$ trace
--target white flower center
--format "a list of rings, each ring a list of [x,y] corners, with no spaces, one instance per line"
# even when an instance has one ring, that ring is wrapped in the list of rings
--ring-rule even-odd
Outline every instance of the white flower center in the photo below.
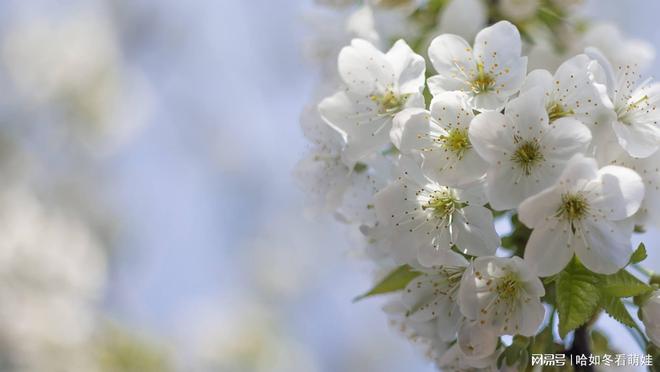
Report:
[[[573,230],[574,228],[573,223],[581,221],[588,213],[590,208],[586,197],[580,193],[568,193],[561,196],[561,204],[556,213],[557,217],[565,219],[571,223]]]
[[[553,102],[547,106],[547,111],[550,123],[560,118],[571,116],[575,114],[572,109],[567,109],[561,104],[557,102]]]
[[[524,140],[517,136],[514,136],[514,142],[518,145],[511,157],[511,161],[515,163],[523,172],[523,175],[530,176],[534,168],[544,161],[544,157],[541,151],[541,146],[536,138],[529,140]]]
[[[421,206],[422,210],[430,211],[435,218],[441,220],[446,220],[447,224],[451,224],[453,214],[467,205],[467,203],[460,201],[458,197],[453,190],[446,188],[446,189],[434,191],[429,195],[428,201]]]
[[[616,109],[617,117],[619,122],[628,125],[632,124],[634,112],[640,109],[643,104],[648,104],[648,99],[649,99],[648,95],[644,95],[644,96],[637,100],[638,101],[631,102]]]
[[[449,130],[448,134],[444,136],[440,136],[437,140],[443,143],[444,147],[456,155],[460,159],[464,156],[465,152],[471,148],[472,146],[469,140],[468,133],[467,129],[455,128]]]
[[[494,77],[489,73],[485,71],[483,63],[479,62],[477,65],[477,73],[470,83],[471,90],[476,94],[488,92],[493,90],[495,86],[496,82]]]
[[[370,96],[370,99],[377,104],[378,104],[379,108],[378,109],[380,114],[393,115],[401,111],[404,107],[409,95],[406,94],[402,95],[398,95],[394,93],[390,88],[385,93],[381,95],[375,94]]]
[[[503,277],[498,280],[495,290],[498,294],[499,298],[505,301],[509,302],[517,298],[522,287],[520,281],[518,277],[515,273],[509,272]]]

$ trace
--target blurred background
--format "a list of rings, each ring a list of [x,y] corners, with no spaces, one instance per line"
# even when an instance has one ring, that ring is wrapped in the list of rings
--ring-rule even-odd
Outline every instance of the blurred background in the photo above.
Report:
[[[316,6],[312,0],[273,1],[269,0],[1,0],[0,13],[0,371],[299,371],[303,372],[370,371],[434,371],[431,365],[388,324],[379,299],[352,304],[352,299],[370,286],[370,266],[353,247],[352,239],[331,216],[311,216],[291,173],[307,147],[297,121],[312,92],[317,73],[304,59],[304,46],[311,34],[306,15]],[[660,47],[660,32],[654,15],[660,13],[660,3],[654,0],[591,0],[583,10],[588,16],[615,22],[629,35]],[[634,342],[606,316],[599,321],[620,351],[636,352]],[[660,270],[660,234],[652,230],[643,237],[649,251],[648,268]],[[660,76],[660,63],[653,64],[650,75]]]

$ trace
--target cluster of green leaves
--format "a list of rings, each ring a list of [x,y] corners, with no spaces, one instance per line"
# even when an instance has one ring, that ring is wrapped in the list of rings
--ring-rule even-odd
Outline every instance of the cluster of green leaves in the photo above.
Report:
[[[559,274],[551,278],[546,282],[555,284],[556,297],[555,302],[559,317],[559,332],[562,339],[569,332],[583,325],[596,316],[602,310],[621,323],[632,328],[637,328],[637,325],[624,304],[622,298],[642,296],[651,292],[652,287],[638,279],[627,271],[623,269],[612,275],[597,274],[590,271],[580,263],[575,257],[568,266]],[[642,243],[632,256],[631,264],[635,264],[647,257],[645,248]]]

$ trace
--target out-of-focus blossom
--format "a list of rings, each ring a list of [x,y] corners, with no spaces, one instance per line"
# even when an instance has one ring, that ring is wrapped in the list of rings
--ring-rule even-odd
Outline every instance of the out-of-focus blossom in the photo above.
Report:
[[[641,40],[628,38],[624,36],[619,28],[612,24],[608,23],[596,23],[588,28],[586,32],[576,47],[576,51],[581,51],[589,47],[594,47],[601,51],[613,66],[637,65],[639,73],[646,70],[655,57],[655,50],[648,42]]]
[[[498,3],[498,9],[504,17],[516,21],[523,21],[531,18],[535,16],[541,5],[541,0],[503,0]]]
[[[153,101],[147,83],[137,71],[124,64],[116,31],[111,20],[91,6],[89,9],[77,9],[68,14],[55,17],[43,15],[18,16],[9,24],[2,40],[2,63],[28,111],[40,110],[49,113],[53,119],[59,117],[64,128],[92,149],[100,145],[113,146],[126,140],[142,126],[153,105]]]
[[[187,346],[180,355],[189,357],[181,362],[183,370],[193,370],[201,372],[227,371],[244,372],[313,372],[320,371],[317,362],[307,347],[284,333],[274,313],[257,301],[246,299],[238,299],[229,304],[206,304],[192,311],[189,318],[184,318],[185,326],[182,336],[182,343]]]
[[[438,22],[440,33],[455,34],[469,41],[473,41],[478,32],[487,24],[488,14],[488,10],[482,0],[451,0],[440,13]]]
[[[656,346],[660,345],[660,291],[656,289],[641,307],[641,317],[645,327],[646,333],[649,338]]]
[[[89,343],[95,327],[96,316],[95,311],[105,281],[105,254],[101,246],[94,236],[81,221],[63,211],[50,209],[39,203],[34,196],[22,189],[14,189],[0,194],[0,329],[0,341],[6,354],[1,358],[9,360],[10,365],[34,371],[89,371]]]

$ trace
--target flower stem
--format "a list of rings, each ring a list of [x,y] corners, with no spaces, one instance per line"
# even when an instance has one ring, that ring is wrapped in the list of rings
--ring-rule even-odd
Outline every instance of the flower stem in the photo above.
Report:
[[[654,276],[654,272],[638,264],[637,264],[630,265],[633,267],[638,271],[643,274],[647,276],[652,277]]]

